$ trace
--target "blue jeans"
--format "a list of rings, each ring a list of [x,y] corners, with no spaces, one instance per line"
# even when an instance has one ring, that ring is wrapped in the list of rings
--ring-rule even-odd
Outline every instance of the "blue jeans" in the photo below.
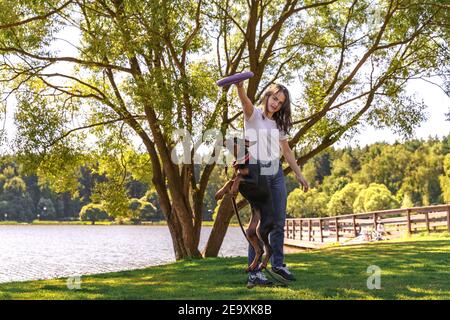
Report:
[[[261,163],[261,172],[267,172],[267,166],[273,169],[271,174],[266,175],[269,186],[272,196],[272,203],[275,215],[274,220],[275,224],[274,228],[269,235],[269,242],[273,250],[271,260],[272,267],[282,267],[284,260],[284,253],[283,249],[284,243],[284,228],[286,216],[286,212],[287,194],[284,176],[280,160],[275,160],[279,163]],[[250,265],[254,258],[255,254],[253,247],[249,244],[248,255],[248,263]]]

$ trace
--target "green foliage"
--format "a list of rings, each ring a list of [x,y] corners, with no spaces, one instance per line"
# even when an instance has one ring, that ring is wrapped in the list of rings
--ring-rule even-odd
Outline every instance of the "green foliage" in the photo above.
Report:
[[[90,199],[95,203],[101,203],[106,212],[113,217],[127,217],[129,213],[129,200],[126,193],[126,190],[123,185],[119,185],[109,181],[107,182],[101,182],[97,183],[93,189],[93,193]]]
[[[129,149],[124,152],[124,160],[131,175],[134,180],[139,181],[147,185],[151,185],[152,173],[152,169],[150,161],[150,156],[146,153],[139,153],[131,149]]]
[[[413,203],[411,195],[409,193],[405,193],[407,194],[404,194],[401,204],[401,208],[409,208],[414,207],[414,203]]]
[[[423,205],[428,205],[441,202],[442,189],[439,183],[439,177],[443,172],[443,157],[439,148],[435,148],[431,145],[424,145],[419,147],[410,158],[408,163],[403,170],[407,175],[403,180],[402,186],[400,192],[402,193],[410,193],[413,197],[415,203],[419,203]]]
[[[5,182],[6,182],[6,176],[2,174],[0,174],[0,194],[2,190],[3,190]]]
[[[431,140],[426,141],[414,140],[395,145],[379,144],[361,148],[338,150],[330,149],[307,163],[302,170],[308,181],[315,180],[315,188],[306,194],[297,190],[298,184],[291,174],[285,177],[289,197],[288,206],[289,214],[303,216],[344,214],[353,212],[353,203],[356,198],[351,190],[360,181],[367,181],[368,184],[381,181],[391,182],[391,187],[400,188],[394,196],[399,206],[410,207],[424,204],[427,197],[431,200],[427,203],[438,203],[446,200],[446,185],[449,169],[448,151],[445,147],[446,139],[441,141]],[[74,175],[69,179],[75,182],[70,183],[81,198],[54,191],[66,189],[58,179],[60,174],[63,181],[65,173],[53,174],[46,172],[37,186],[37,177],[22,174],[33,174],[32,170],[22,170],[23,166],[22,158],[5,158],[0,163],[0,200],[12,220],[18,217],[23,221],[34,219],[38,213],[44,219],[42,202],[44,198],[47,204],[49,217],[57,219],[77,216],[82,206],[93,201],[105,204],[114,217],[139,221],[165,219],[154,187],[147,187],[149,176],[145,173],[148,159],[146,155],[135,153],[130,150],[117,154],[104,155],[100,162],[96,163],[92,160],[82,162],[82,159],[96,159],[91,155],[72,155],[73,163],[70,162],[71,157],[64,157],[68,163],[54,156],[54,165],[72,168]],[[218,207],[213,194],[228,180],[221,167],[215,167],[205,193],[204,210],[213,209],[217,212]],[[55,170],[50,161],[46,166],[42,163],[38,172]],[[239,212],[245,222],[250,216],[250,210],[246,207]],[[130,210],[130,200],[137,207],[139,196],[139,210]],[[21,203],[20,209],[12,202]],[[120,172],[119,180],[114,176]],[[127,164],[125,171],[123,163]],[[8,190],[5,194],[5,184]],[[147,188],[146,194],[141,196]],[[233,216],[233,223],[237,222]],[[25,203],[27,208],[22,208]]]
[[[150,215],[150,219],[161,220],[165,219],[164,214],[162,211],[157,193],[153,188],[150,188],[146,193],[144,197],[140,198],[141,202],[145,204],[143,208],[144,212],[148,212],[145,210],[150,210],[149,215]],[[147,207],[147,203],[149,203],[151,207]],[[153,214],[153,207],[155,211]]]
[[[5,214],[8,215],[9,212],[10,214],[10,205],[8,201],[2,200],[0,202],[0,219],[7,219],[7,216],[5,218]]]
[[[198,122],[203,117],[199,117],[203,113],[206,117],[205,108],[207,108],[210,102],[215,100],[219,91],[219,87],[215,83],[218,76],[213,69],[214,68],[208,61],[204,60],[202,61],[196,61],[189,65],[190,85],[189,83],[190,91],[190,95],[192,99],[192,103],[194,108],[193,113],[198,117]],[[203,124],[197,122],[198,126]],[[212,128],[205,128],[206,130]]]
[[[83,206],[83,207],[80,212],[80,219],[84,221],[91,221],[93,225],[96,221],[107,220],[109,217],[106,210],[105,209],[101,204],[90,203],[90,204]]]
[[[80,210],[82,206],[78,198],[72,198],[67,192],[57,193],[50,188],[50,183],[41,180],[39,185],[36,173],[36,167],[29,166],[28,163],[24,166],[23,157],[13,156],[6,157],[0,157],[0,171],[5,171],[10,180],[7,186],[15,186],[16,191],[9,190],[4,192],[3,187],[8,179],[2,174],[0,174],[0,200],[8,198],[7,205],[16,206],[13,201],[22,201],[21,206],[26,205],[25,211],[18,215],[25,216],[20,219],[30,220],[35,218],[39,214],[42,219],[57,219],[78,217]],[[48,208],[47,213],[43,208],[44,206]],[[55,169],[50,167],[50,171]],[[13,215],[10,220],[14,220]],[[57,185],[52,188],[56,189]],[[47,214],[48,218],[44,218]]]
[[[23,195],[26,191],[26,185],[22,178],[16,176],[6,181],[3,187],[5,193],[7,193],[19,195]]]
[[[0,195],[0,200],[1,204],[0,209],[0,217],[7,215],[8,220],[25,221],[31,221],[34,216],[34,209],[33,205],[32,200],[26,189],[26,185],[22,178],[18,176],[14,176],[6,181],[3,186],[3,191]]]
[[[353,211],[356,213],[367,212],[379,210],[386,210],[400,207],[398,202],[385,185],[375,183],[371,183],[368,187],[360,191],[354,202],[353,207]]]
[[[3,179],[10,179],[14,177],[16,175],[15,168],[11,166],[8,166],[3,169],[3,174],[1,175],[5,178]]]
[[[132,200],[131,197],[142,197],[151,180],[151,166],[149,162],[149,156],[144,154],[139,154],[130,149],[125,145],[121,145],[120,142],[113,139],[108,142],[115,146],[114,152],[103,152],[97,155],[97,161],[95,166],[91,166],[92,172],[102,178],[94,182],[92,189],[91,200],[99,203],[103,203],[104,207],[109,214],[114,217],[134,217],[138,219],[139,214],[129,208],[130,201],[134,202],[139,201],[136,199]]]
[[[314,163],[311,161],[304,165],[302,169],[302,173],[306,180],[309,184],[311,188],[315,188],[317,185],[318,184],[316,180],[317,174],[317,170]]]
[[[79,180],[81,177],[81,168],[87,160],[87,157],[71,148],[70,148],[61,144],[54,147],[52,151],[37,157],[33,156],[25,156],[20,157],[20,161],[25,164],[27,170],[36,173],[41,187],[47,186],[51,186],[51,189],[57,193],[68,192],[74,197],[78,197],[79,185]]]
[[[18,105],[18,109],[15,115],[15,121],[18,133],[15,142],[19,150],[24,153],[32,153],[37,154],[49,151],[64,133],[68,120],[69,122],[68,106],[59,100],[58,96],[52,98],[44,94],[45,86],[42,82],[38,81],[28,84],[28,88],[24,88],[23,92],[17,95]],[[71,138],[65,141],[66,148],[70,145]]]
[[[145,200],[145,196],[144,198],[138,199],[134,198],[129,200],[128,209],[127,211],[118,216],[119,220],[123,221],[124,219],[128,219],[135,224],[139,224],[143,221],[148,220],[154,221],[164,219],[159,214],[158,216],[158,211],[156,207],[152,203]]]
[[[350,150],[345,150],[341,156],[340,157],[335,159],[332,163],[332,170],[331,174],[334,176],[341,177],[351,177],[359,168],[359,163],[357,159],[355,159]]]
[[[130,200],[129,205],[129,211],[128,218],[135,224],[137,224],[144,220],[159,220],[162,218],[157,216],[157,209],[153,204],[142,199],[134,199],[136,198]]]
[[[46,41],[46,37],[56,26],[52,28],[51,25],[55,25],[57,21],[53,21],[53,23],[45,19],[37,19],[26,25],[20,25],[13,30],[7,28],[5,33],[0,33],[0,41],[5,42],[6,45],[16,45],[20,38],[21,47],[25,49],[37,49]],[[20,1],[0,1],[0,25],[7,24],[17,23],[24,20],[24,16],[29,17],[44,14],[56,7],[60,6],[63,1],[57,0],[36,1],[32,0],[22,0]]]
[[[386,185],[393,194],[397,193],[401,186],[407,174],[406,168],[407,168],[411,160],[412,154],[399,144],[395,145],[384,145],[380,144],[375,146],[371,146],[369,152],[375,155],[364,161],[359,172],[355,176],[355,180],[360,183],[368,185],[370,183],[377,183]]]
[[[141,200],[140,213],[140,218],[143,220],[163,220],[165,216],[158,215],[158,211],[156,207],[150,202],[144,201]]]
[[[140,223],[141,217],[141,213],[140,211],[141,207],[141,203],[139,199],[132,199],[129,201],[129,205],[128,207],[129,211],[128,216],[132,222],[136,224]]]
[[[329,195],[332,195],[337,192],[343,188],[352,181],[354,173],[358,170],[359,166],[359,162],[352,153],[351,149],[338,151],[334,154],[332,160],[329,152],[327,159],[326,168],[329,173],[321,177],[322,183],[317,187],[322,190]]]
[[[289,194],[288,198],[286,211],[290,216],[295,217],[319,217],[327,215],[327,205],[329,198],[325,193],[321,192],[314,188],[305,193],[299,188],[297,188]]]
[[[353,213],[353,205],[356,199],[360,193],[365,187],[364,185],[357,183],[349,183],[343,188],[332,195],[327,207],[328,211],[328,214],[332,216],[339,215],[349,214]]]
[[[134,212],[134,211],[138,211],[140,209],[141,203],[139,199],[131,199],[129,203],[129,209]]]
[[[37,206],[37,213],[40,215],[40,219],[45,219],[50,220],[54,219],[56,215],[56,211],[53,202],[49,199],[45,198],[41,198],[38,203]]]
[[[294,190],[299,186],[297,179],[296,180],[295,175],[292,171],[291,173],[287,175],[285,175],[284,180],[285,178],[286,191],[288,195],[290,193]]]
[[[443,190],[442,196],[445,203],[450,203],[450,153],[446,155],[444,159],[444,163],[443,167],[444,173],[443,175],[439,176],[440,185],[442,190]]]
[[[331,149],[326,153],[329,159],[328,163],[332,164],[328,174],[322,178],[322,183],[318,183],[316,178],[314,186],[318,189],[327,193],[332,200],[341,197],[340,192],[348,184],[354,182],[366,185],[377,183],[386,185],[398,204],[404,207],[411,207],[445,202],[444,197],[445,189],[444,158],[449,151],[446,147],[447,139],[445,136],[442,140],[431,138],[425,141],[416,139],[390,145],[386,143],[378,143],[361,148],[337,150]],[[325,169],[329,166],[325,162],[323,169],[318,165],[319,155],[309,161],[305,168],[311,168],[303,174],[309,174],[308,183],[316,171]],[[353,205],[350,201],[343,209],[337,211],[344,213],[353,211]],[[339,208],[339,202],[330,204],[330,214],[336,214],[332,207]]]
[[[347,184],[351,182],[351,178],[347,177],[324,176],[323,183],[320,187],[326,194],[331,195],[345,187]]]

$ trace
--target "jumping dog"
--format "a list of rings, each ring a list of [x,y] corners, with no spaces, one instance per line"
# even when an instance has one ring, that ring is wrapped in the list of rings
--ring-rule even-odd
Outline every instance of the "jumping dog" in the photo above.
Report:
[[[232,153],[236,160],[232,163],[234,171],[232,179],[227,182],[222,188],[218,190],[215,196],[216,200],[222,199],[227,192],[232,195],[233,206],[236,214],[239,217],[235,200],[238,190],[250,204],[252,213],[248,228],[244,232],[248,241],[255,251],[255,257],[251,264],[247,268],[247,272],[257,269],[261,270],[266,268],[272,252],[268,237],[274,226],[274,216],[271,193],[268,184],[266,176],[262,175],[259,163],[253,163],[250,159],[248,148],[256,142],[253,142],[235,137],[224,141],[224,146]],[[264,253],[266,254],[260,265],[259,261]]]

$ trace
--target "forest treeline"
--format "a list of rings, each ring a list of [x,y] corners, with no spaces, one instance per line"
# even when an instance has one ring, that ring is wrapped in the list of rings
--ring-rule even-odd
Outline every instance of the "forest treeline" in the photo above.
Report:
[[[430,205],[450,202],[450,135],[441,139],[433,138],[426,140],[410,140],[403,143],[376,143],[368,146],[338,149],[331,147],[313,158],[303,166],[302,171],[311,187],[310,191],[306,193],[300,190],[294,178],[288,175],[286,179],[288,194],[287,214],[292,217],[314,217],[345,214],[397,208]],[[36,219],[45,220],[113,220],[134,222],[163,220],[164,216],[159,205],[157,193],[151,184],[151,173],[139,172],[139,163],[146,162],[145,155],[134,154],[127,159],[135,159],[128,163],[129,169],[122,172],[114,169],[114,161],[110,159],[108,164],[93,161],[78,168],[75,173],[76,179],[75,192],[58,192],[58,177],[49,178],[45,173],[30,171],[20,157],[9,155],[0,158],[0,220],[31,221]],[[214,194],[228,178],[222,167],[217,167],[212,174],[206,193],[202,214],[205,221],[214,218],[213,212],[217,211],[218,205],[214,198]],[[116,173],[117,177],[105,173],[100,167],[107,166]],[[247,209],[242,209],[244,217],[249,213]],[[61,182],[67,177],[60,177]],[[199,166],[196,171],[201,172]]]
[[[289,194],[287,212],[293,217],[313,217],[328,216],[410,207],[425,206],[450,202],[450,135],[442,139],[430,138],[426,141],[420,140],[413,140],[394,144],[378,143],[361,148],[348,148],[337,150],[331,148],[308,162],[303,169],[303,173],[311,185],[311,189],[307,194],[296,188]]]

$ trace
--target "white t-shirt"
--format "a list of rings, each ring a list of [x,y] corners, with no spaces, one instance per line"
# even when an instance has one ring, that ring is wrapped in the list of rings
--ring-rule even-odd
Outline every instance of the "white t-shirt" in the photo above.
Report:
[[[263,113],[261,109],[253,107],[253,112],[250,118],[244,120],[245,136],[250,142],[257,141],[255,145],[249,147],[249,154],[255,159],[265,161],[271,161],[280,159],[281,155],[280,150],[280,141],[288,139],[288,135],[283,131],[281,131],[277,128],[276,121],[270,119],[265,116],[263,118]]]

